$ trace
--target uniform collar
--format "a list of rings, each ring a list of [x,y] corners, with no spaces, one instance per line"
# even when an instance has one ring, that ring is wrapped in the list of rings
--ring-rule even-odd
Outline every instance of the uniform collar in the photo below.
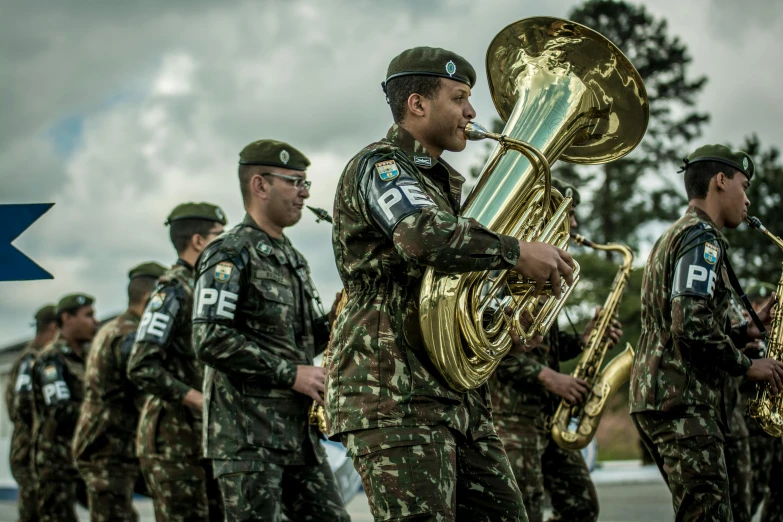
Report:
[[[255,230],[263,236],[259,240],[255,245],[256,250],[262,255],[265,256],[277,251],[280,250],[281,245],[290,245],[288,238],[284,235],[278,240],[273,238],[259,226],[249,214],[246,214],[241,225],[246,226]],[[280,252],[285,260],[285,252]]]
[[[438,164],[439,160],[431,155],[422,144],[415,139],[407,130],[395,123],[391,127],[386,136],[387,140],[402,150],[412,161],[419,169],[430,169]]]
[[[191,272],[193,272],[195,268],[186,261],[180,258],[179,257],[175,264],[184,267]]]
[[[724,241],[727,245],[728,243],[724,235],[706,212],[699,208],[694,206],[689,206],[685,214],[687,216],[691,216],[709,225],[714,231],[720,240]]]
[[[438,169],[432,169],[439,163],[443,168],[448,179],[444,179],[449,188],[449,195],[455,209],[459,209],[462,187],[466,179],[442,159],[434,158],[407,130],[395,123],[388,131],[386,139],[401,150],[409,157],[416,167],[434,178],[441,177],[445,178],[444,173]]]
[[[135,313],[134,311],[129,308],[122,313],[121,317],[128,318],[136,322],[140,322],[140,316]]]

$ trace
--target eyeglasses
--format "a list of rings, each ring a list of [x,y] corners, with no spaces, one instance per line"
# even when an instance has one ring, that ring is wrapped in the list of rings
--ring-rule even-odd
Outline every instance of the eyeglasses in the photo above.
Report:
[[[303,188],[309,191],[312,184],[312,182],[303,178],[294,176],[290,176],[281,174],[273,173],[262,173],[261,176],[271,176],[283,179],[289,181],[294,187],[299,189]]]

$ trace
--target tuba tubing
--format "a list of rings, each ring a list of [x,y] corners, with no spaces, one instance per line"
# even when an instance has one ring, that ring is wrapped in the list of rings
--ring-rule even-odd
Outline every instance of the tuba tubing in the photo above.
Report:
[[[551,188],[550,166],[559,158],[577,164],[601,164],[621,158],[635,148],[644,134],[649,116],[649,104],[642,79],[624,55],[605,36],[572,21],[543,17],[523,19],[506,27],[493,39],[487,52],[487,72],[493,101],[506,126],[501,134],[491,133],[471,121],[464,132],[468,140],[490,139],[498,142],[459,215],[473,219],[492,231],[528,242],[544,242],[565,250],[570,238],[568,215],[570,200]],[[453,391],[464,392],[484,384],[513,345],[508,329],[513,326],[524,343],[548,330],[579,279],[578,265],[574,272],[574,285],[564,285],[560,300],[551,295],[551,283],[546,286],[543,300],[534,293],[535,282],[520,277],[514,270],[478,272],[457,275],[436,273],[432,268],[427,269],[420,289],[419,310],[424,346],[438,374]],[[521,319],[529,314],[534,320],[528,325]],[[514,311],[509,319],[503,311],[508,306]]]

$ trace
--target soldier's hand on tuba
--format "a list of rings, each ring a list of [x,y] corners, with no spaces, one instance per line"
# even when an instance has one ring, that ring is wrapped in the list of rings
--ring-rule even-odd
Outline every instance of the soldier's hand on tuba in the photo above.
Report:
[[[573,284],[573,272],[575,264],[570,254],[566,251],[546,243],[519,241],[520,253],[515,269],[524,278],[531,279],[536,282],[535,295],[540,295],[547,281],[551,281],[553,294],[559,299],[561,292],[561,275],[569,285]]]
[[[325,378],[325,368],[321,367],[305,365],[298,365],[294,384],[291,389],[310,397],[320,405],[323,405],[323,398]]]

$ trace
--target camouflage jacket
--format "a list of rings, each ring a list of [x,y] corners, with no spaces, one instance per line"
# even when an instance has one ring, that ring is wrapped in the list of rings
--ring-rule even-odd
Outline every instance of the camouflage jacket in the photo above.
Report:
[[[194,317],[194,347],[198,356],[207,366],[204,388],[205,398],[205,456],[213,459],[260,460],[289,465],[306,464],[306,457],[315,454],[321,458],[318,429],[308,424],[308,412],[313,399],[292,389],[299,365],[312,365],[317,347],[323,348],[328,340],[328,327],[324,315],[317,317],[312,300],[317,297],[307,262],[286,237],[274,239],[261,230],[249,215],[242,223],[216,240],[203,252],[198,266]]]
[[[726,377],[746,374],[751,361],[737,349],[748,341],[746,322],[731,328],[729,316],[730,287],[725,267],[728,243],[706,213],[693,206],[656,241],[646,265],[643,276],[641,311],[642,333],[635,353],[630,382],[630,412],[684,410],[693,411],[696,406],[725,422],[729,415],[724,393]]]
[[[560,362],[572,359],[581,353],[583,345],[578,335],[573,333],[561,332],[556,322],[546,336],[543,343],[526,353],[513,353],[503,359],[490,381],[493,411],[496,416],[513,415],[520,415],[528,417],[542,417],[553,415],[560,401],[560,397],[548,391],[537,378],[544,366],[560,372]]]
[[[34,433],[35,468],[39,479],[61,479],[78,474],[71,452],[71,442],[76,426],[83,397],[84,375],[84,358],[73,351],[64,338],[58,338],[41,352],[35,363],[33,371],[33,387],[35,410]]]
[[[85,374],[85,395],[72,445],[74,458],[78,462],[87,462],[98,459],[108,459],[132,463],[135,459],[135,442],[142,392],[127,378],[127,366],[140,318],[133,311],[127,310],[122,314],[104,325],[94,338],[87,360]]]
[[[11,442],[10,459],[11,467],[22,470],[27,469],[31,467],[34,405],[32,382],[33,376],[33,368],[36,358],[43,347],[30,343],[23,350],[15,362],[9,375],[5,397],[8,414],[13,424],[13,432]]]
[[[201,413],[181,404],[189,389],[202,390],[203,366],[196,358],[192,345],[193,269],[183,259],[179,261],[160,279],[147,304],[138,328],[128,364],[128,375],[132,382],[150,394],[140,412],[136,453],[140,457],[161,457],[167,460],[175,458],[201,456]]]
[[[487,386],[465,393],[453,392],[437,373],[428,357],[422,342],[418,305],[421,282],[427,267],[451,274],[474,271],[513,268],[519,256],[518,242],[512,237],[498,235],[471,219],[458,217],[463,178],[441,159],[433,158],[404,128],[394,125],[385,139],[365,147],[347,165],[340,179],[334,206],[333,246],[339,272],[348,296],[346,305],[335,325],[333,352],[328,369],[326,401],[327,422],[330,435],[361,429],[389,426],[447,425],[461,432],[487,433],[492,430]]]

